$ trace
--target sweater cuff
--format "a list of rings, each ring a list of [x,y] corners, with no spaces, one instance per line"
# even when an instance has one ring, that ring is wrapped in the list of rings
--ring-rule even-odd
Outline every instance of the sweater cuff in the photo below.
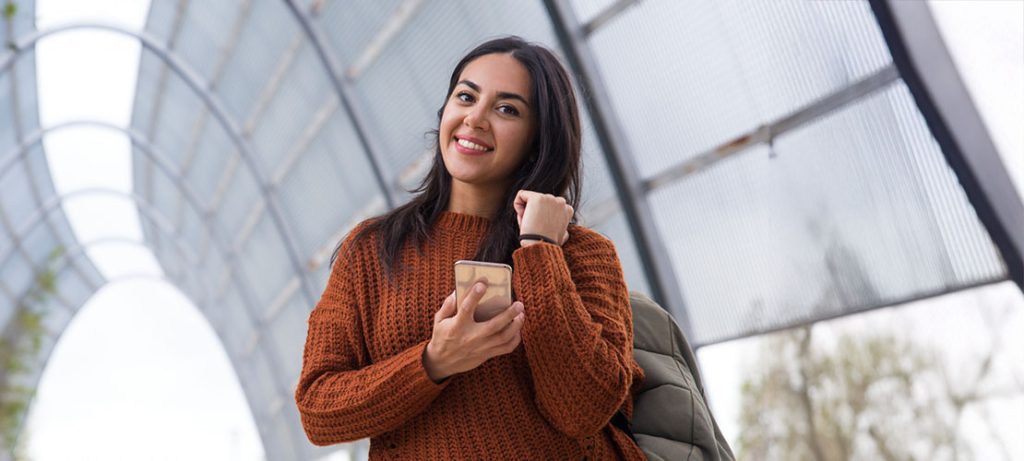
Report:
[[[424,366],[423,359],[429,339],[418,344],[410,349],[411,354],[415,359],[415,363],[409,371],[409,376],[398,376],[397,379],[409,379],[412,387],[417,389],[421,388],[430,392],[431,398],[434,397],[444,389],[450,381],[450,376],[439,382],[434,382],[429,376]]]
[[[540,242],[524,247],[520,247],[513,252],[513,264],[521,282],[525,282],[527,287],[546,287],[542,293],[552,293],[551,288],[565,288],[565,284],[572,284],[572,279],[564,255],[562,247],[557,245],[544,242]]]

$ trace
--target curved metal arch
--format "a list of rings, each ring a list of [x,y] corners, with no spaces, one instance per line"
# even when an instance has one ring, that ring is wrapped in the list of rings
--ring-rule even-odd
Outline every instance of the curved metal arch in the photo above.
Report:
[[[151,163],[156,165],[180,191],[194,211],[202,217],[205,225],[211,229],[211,239],[226,256],[232,254],[230,249],[222,246],[220,241],[215,238],[220,230],[200,200],[197,193],[186,182],[182,181],[171,163],[158,147],[150,143],[142,133],[136,130],[101,121],[80,120],[82,121],[71,121],[45,128],[36,130],[28,135],[21,145],[15,147],[4,158],[0,159],[0,177],[3,177],[5,173],[28,154],[30,148],[51,132],[70,128],[87,127],[100,128],[118,132],[128,136],[134,146],[138,147]]]
[[[330,45],[321,32],[312,22],[307,13],[297,4],[296,0],[284,0],[286,5],[302,28],[321,62],[342,106],[348,117],[370,164],[371,168],[384,196],[388,210],[396,206],[395,192],[385,179],[383,171],[384,162],[380,153],[380,149],[369,134],[367,127],[368,123],[352,102],[355,98],[351,86],[346,79],[342,78],[334,53],[330,52]]]
[[[17,161],[29,153],[29,148],[44,137],[47,133],[57,130],[82,126],[108,129],[123,133],[129,137],[135,146],[175,184],[195,212],[200,215],[211,242],[221,254],[226,266],[235,266],[236,253],[233,248],[224,246],[218,235],[223,233],[216,220],[200,202],[198,196],[191,188],[188,183],[180,180],[173,167],[159,148],[151,144],[140,131],[100,121],[70,121],[33,132],[22,145],[5,160],[0,162],[0,176]],[[255,310],[258,305],[249,295],[252,291],[248,280],[238,270],[231,270],[229,275],[239,286],[239,292],[254,324],[264,337],[266,331],[263,312]],[[284,370],[273,351],[267,351],[274,368],[278,370]],[[147,207],[138,207],[146,212],[153,207],[144,196],[138,195],[135,202],[150,205]],[[305,279],[306,275],[304,271],[295,275],[301,279]],[[284,390],[288,390],[284,383],[278,383],[277,387]],[[167,223],[171,220],[161,215]],[[174,232],[166,232],[173,236]]]
[[[141,195],[112,189],[96,188],[89,188],[75,191],[65,194],[52,197],[42,204],[22,226],[15,231],[15,237],[22,239],[33,232],[38,226],[45,222],[48,215],[56,209],[62,206],[65,201],[75,199],[81,196],[102,195],[112,196],[118,198],[127,198],[134,201],[138,205],[149,205]],[[157,211],[151,206],[139,207],[140,212],[163,229],[173,228],[168,219]],[[4,267],[17,250],[11,249],[0,258],[0,267]]]
[[[39,40],[48,36],[71,31],[91,29],[110,32],[134,38],[145,48],[154,53],[198,95],[223,128],[239,151],[242,160],[256,180],[271,219],[281,238],[294,271],[299,274],[304,274],[294,235],[283,218],[273,190],[273,186],[255,159],[252,148],[241,133],[239,126],[227,112],[217,96],[210,91],[209,86],[190,66],[175,56],[176,55],[147,33],[130,30],[119,25],[94,22],[84,22],[64,25],[45,30],[37,30],[25,37],[15,40],[11,46],[13,50],[0,60],[0,73],[6,72],[15,60],[28,49],[34,47]],[[302,291],[309,303],[313,303],[317,298],[308,278],[300,277],[302,284]]]
[[[17,150],[19,151],[9,157],[10,161],[0,162],[0,167],[9,167],[29,153],[29,147],[38,142],[48,133],[57,130],[75,127],[87,126],[110,129],[126,134],[145,156],[164,173],[179,189],[196,213],[203,217],[203,223],[213,244],[218,250],[227,265],[231,265],[234,261],[236,252],[224,246],[217,235],[221,232],[216,222],[201,204],[197,195],[186,182],[176,181],[177,176],[171,164],[157,147],[152,145],[139,131],[100,121],[71,121],[33,132]],[[239,279],[240,289],[247,309],[258,330],[265,330],[263,318],[260,312],[254,310],[257,304],[248,297],[252,286],[236,271],[232,271],[231,278]],[[138,208],[145,213],[150,212],[150,208],[155,208],[148,203],[145,197],[135,193],[126,193],[119,191],[111,191],[120,196],[129,196],[139,204],[150,205]],[[34,228],[45,214],[36,212],[39,216],[35,216],[26,227]],[[43,208],[47,209],[60,205],[60,195],[49,201],[53,203],[44,204]],[[65,199],[70,195],[90,191],[88,189],[64,195]],[[305,271],[296,275],[305,280]],[[279,364],[273,363],[275,368],[282,369]],[[5,170],[0,168],[0,178]],[[170,222],[167,218],[160,215],[165,221]],[[18,235],[25,234],[18,231]],[[168,228],[174,227],[167,224]],[[6,257],[1,261],[6,261]]]
[[[155,210],[142,195],[133,192],[129,193],[113,189],[91,188],[80,190],[57,196],[48,201],[44,206],[45,213],[37,212],[44,216],[64,202],[81,196],[100,195],[107,195],[120,198],[130,198],[140,205],[140,210]],[[278,362],[277,353],[271,349],[272,345],[267,341],[258,341],[258,346],[262,348],[262,352],[270,367],[276,371],[284,370]],[[80,254],[84,252],[89,245],[96,242],[78,244],[73,252],[78,253],[74,258],[70,256],[72,251],[66,253],[56,273],[60,276]],[[280,381],[280,373],[271,373],[276,396],[288,396],[290,392],[288,387]],[[257,312],[247,309],[256,330],[261,332],[261,336],[265,336],[268,329]],[[209,311],[204,305],[213,301],[208,299],[193,301],[204,315],[208,315]],[[233,283],[242,285],[245,281],[232,270],[229,276]],[[159,225],[161,231],[167,232],[172,226],[166,225],[169,221],[162,215],[158,215],[159,211],[154,211],[155,216],[161,216],[165,225]],[[239,292],[243,298],[243,302],[247,307],[252,303],[246,299],[247,288],[240,287]],[[24,226],[30,232],[41,223],[42,219],[33,219],[30,226]],[[171,231],[167,234],[174,239],[176,243],[185,245],[183,240]],[[241,360],[246,358],[240,350],[238,355],[230,354],[234,366],[235,359]],[[48,362],[49,355],[40,363],[43,369]],[[260,415],[269,418],[269,414],[264,410]],[[209,322],[214,326],[214,330],[219,332],[216,324]],[[166,275],[159,278],[170,281]],[[108,280],[102,286],[110,284],[112,280]],[[291,439],[296,438],[295,434],[290,434]],[[18,235],[24,235],[23,231]]]
[[[182,195],[197,214],[203,218],[203,224],[206,228],[211,241],[221,254],[226,264],[234,263],[236,253],[232,248],[224,246],[219,236],[223,233],[217,222],[203,205],[197,195],[187,183],[179,180],[180,175],[176,174],[172,165],[158,147],[149,143],[142,133],[136,130],[100,121],[71,121],[34,131],[22,145],[17,147],[7,160],[0,162],[0,177],[12,165],[30,152],[28,148],[38,142],[47,134],[56,130],[82,126],[108,129],[122,133],[128,136],[134,145],[162,172],[169,178],[174,185],[180,189]],[[262,316],[257,312],[250,312],[257,325],[262,327]],[[251,292],[250,285],[245,281],[242,292],[247,293]],[[149,204],[145,197],[139,196],[141,202],[136,198],[137,203]],[[252,299],[246,299],[247,306],[256,306]],[[296,275],[304,280],[306,272],[301,272]]]

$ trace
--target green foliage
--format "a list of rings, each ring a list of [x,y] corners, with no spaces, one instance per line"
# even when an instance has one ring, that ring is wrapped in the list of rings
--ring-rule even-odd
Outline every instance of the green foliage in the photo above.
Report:
[[[4,5],[3,10],[3,14],[4,18],[8,20],[12,19],[16,15],[18,10],[17,5],[14,1],[7,1]]]
[[[45,269],[37,274],[33,284],[18,305],[14,316],[0,336],[0,363],[3,367],[0,371],[0,443],[11,455],[13,459],[24,459],[24,455],[17,451],[19,433],[30,402],[36,390],[18,383],[18,378],[32,371],[31,367],[37,360],[46,331],[43,321],[47,313],[44,307],[47,301],[57,293],[57,282],[56,263],[64,252],[63,247],[57,247],[49,255]]]

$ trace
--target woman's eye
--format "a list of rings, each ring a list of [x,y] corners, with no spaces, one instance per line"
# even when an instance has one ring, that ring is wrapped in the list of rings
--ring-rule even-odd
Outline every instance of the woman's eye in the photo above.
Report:
[[[472,102],[473,99],[471,95],[465,92],[458,92],[456,96],[460,101],[465,102]]]
[[[499,111],[500,110],[507,114],[512,115],[519,115],[519,112],[515,107],[506,105],[504,106],[499,107]]]

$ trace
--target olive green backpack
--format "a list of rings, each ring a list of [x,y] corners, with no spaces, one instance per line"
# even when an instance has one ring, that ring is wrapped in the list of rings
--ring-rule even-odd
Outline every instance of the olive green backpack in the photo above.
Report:
[[[702,461],[735,460],[734,456],[709,409],[693,351],[672,317],[662,308],[648,297],[636,292],[630,292],[630,298],[633,314],[634,342],[634,357],[645,373],[646,379],[635,397],[632,422],[626,422],[621,412],[611,421],[631,435],[650,461],[670,461],[681,460]]]

